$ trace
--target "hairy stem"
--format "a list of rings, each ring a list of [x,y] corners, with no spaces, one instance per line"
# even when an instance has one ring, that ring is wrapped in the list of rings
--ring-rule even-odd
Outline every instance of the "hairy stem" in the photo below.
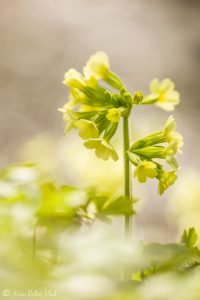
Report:
[[[132,209],[131,193],[130,172],[130,166],[127,154],[126,153],[129,148],[129,121],[128,116],[125,116],[123,119],[123,130],[124,150],[124,190],[125,202],[126,200],[128,204],[131,209]],[[124,219],[125,217],[125,234],[126,238],[130,238],[132,229],[132,219],[130,215],[125,214]]]

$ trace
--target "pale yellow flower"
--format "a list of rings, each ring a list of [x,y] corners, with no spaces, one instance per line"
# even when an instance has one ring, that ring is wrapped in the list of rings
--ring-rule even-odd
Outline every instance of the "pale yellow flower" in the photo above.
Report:
[[[135,175],[141,183],[142,183],[146,182],[147,178],[155,178],[157,175],[157,166],[154,162],[148,161],[142,161],[136,168],[134,173],[134,177]]]
[[[153,98],[157,99],[155,103],[158,106],[162,108],[167,111],[171,111],[174,110],[175,106],[179,104],[180,100],[180,94],[174,89],[175,87],[174,82],[167,78],[159,82],[159,80],[157,79],[152,80],[149,87],[150,89],[151,95],[149,95]]]
[[[65,115],[69,114],[66,112],[69,112],[67,111],[72,109],[78,104],[78,100],[77,99],[71,91],[70,91],[69,95],[68,100],[64,105],[63,107],[59,108],[58,107],[58,111],[63,113],[63,118],[65,121]],[[66,117],[68,121],[68,117],[66,115]]]
[[[164,131],[166,139],[166,140],[169,144],[169,149],[172,145],[174,150],[174,154],[177,152],[181,153],[181,149],[184,143],[183,142],[183,138],[181,134],[175,131],[176,127],[176,122],[173,116],[170,116],[167,121],[165,125]],[[176,147],[176,151],[175,149]]]
[[[100,79],[104,79],[108,73],[110,64],[109,63],[109,59],[106,53],[102,51],[99,51],[94,54],[95,55],[90,56],[89,60],[88,61],[83,69],[83,73],[86,78],[94,77],[98,80]]]
[[[164,129],[165,134],[167,134],[176,130],[177,127],[175,119],[173,115],[170,115],[165,124]]]
[[[81,73],[78,72],[74,69],[69,69],[68,72],[65,73],[64,78],[63,84],[73,89],[74,88],[81,89],[85,84],[84,79]]]
[[[95,124],[95,123],[89,120],[82,119],[74,122],[74,127],[79,128],[79,135],[82,139],[86,140],[90,138],[97,138],[99,137],[99,133],[98,129]]]
[[[177,176],[175,172],[176,171],[172,171],[168,172],[162,171],[162,172],[159,176],[159,183],[158,190],[160,195],[163,194],[163,193],[170,185],[174,185],[173,184],[177,178]]]
[[[95,153],[97,157],[102,159],[105,160],[109,159],[110,156],[114,161],[119,160],[118,155],[115,150],[109,142],[104,139],[94,139],[92,140],[86,141],[84,144],[85,147],[89,149],[95,149]]]

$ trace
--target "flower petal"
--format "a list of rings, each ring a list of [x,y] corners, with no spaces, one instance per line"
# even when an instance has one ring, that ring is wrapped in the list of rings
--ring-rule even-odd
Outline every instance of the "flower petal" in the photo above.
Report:
[[[153,79],[150,83],[149,88],[151,93],[153,94],[157,94],[158,93],[160,84],[158,79],[156,78],[157,79]]]
[[[162,80],[160,84],[160,92],[165,92],[163,93],[167,92],[170,92],[174,90],[175,86],[174,82],[168,78],[166,78]]]

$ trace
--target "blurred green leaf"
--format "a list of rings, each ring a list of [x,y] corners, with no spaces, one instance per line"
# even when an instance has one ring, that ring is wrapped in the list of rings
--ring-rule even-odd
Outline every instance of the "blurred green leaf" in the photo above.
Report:
[[[191,271],[200,265],[200,250],[196,247],[190,248],[185,245],[181,244],[164,244],[164,245],[156,243],[151,243],[142,247],[144,267],[137,272],[133,274],[132,279],[137,281],[142,280],[156,274],[160,274],[168,272],[179,273],[187,271]]]
[[[184,230],[183,234],[181,238],[181,242],[187,246],[189,248],[190,248],[194,247],[198,239],[198,236],[195,229],[193,228],[189,228],[188,230]]]
[[[123,196],[116,198],[112,198],[104,196],[95,196],[94,194],[94,196],[91,200],[94,204],[96,208],[96,216],[100,219],[104,221],[109,221],[109,216],[116,216],[129,215],[129,216],[133,214],[134,212],[133,210]]]
[[[103,208],[103,213],[106,215],[117,215],[115,216],[121,215],[125,215],[125,214],[130,216],[131,215],[135,212],[133,210],[130,206],[127,200],[124,200],[126,199],[122,196],[112,200],[106,202]]]

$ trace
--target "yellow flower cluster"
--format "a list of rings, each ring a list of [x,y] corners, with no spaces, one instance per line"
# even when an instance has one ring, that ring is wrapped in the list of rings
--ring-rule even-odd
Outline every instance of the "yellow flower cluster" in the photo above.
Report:
[[[84,144],[88,149],[95,149],[96,156],[105,160],[110,157],[115,160],[117,160],[118,156],[110,141],[116,130],[121,117],[129,114],[132,104],[133,97],[125,88],[122,82],[117,75],[112,72],[111,73],[109,59],[106,53],[99,51],[90,57],[84,68],[82,73],[72,69],[65,73],[63,84],[69,87],[69,101],[59,110],[63,113],[63,117],[67,124],[65,128],[65,133],[67,133],[73,128],[78,129],[79,135],[82,139],[87,140]],[[103,80],[111,86],[111,91],[100,85],[99,80]]]
[[[77,129],[81,138],[85,140],[84,145],[87,149],[94,149],[97,157],[107,161],[110,157],[114,160],[118,160],[118,154],[110,142],[116,131],[121,118],[128,118],[132,108],[137,105],[141,105],[154,104],[168,111],[174,110],[175,106],[179,104],[180,100],[180,95],[175,89],[174,83],[168,78],[162,80],[154,79],[149,85],[150,94],[144,95],[141,91],[129,92],[122,81],[116,74],[111,71],[108,55],[102,51],[98,51],[90,57],[83,69],[82,73],[72,69],[65,73],[63,82],[69,89],[69,97],[68,101],[60,110],[63,114],[63,118],[67,124],[65,128],[65,133],[67,133],[73,128]],[[178,164],[174,156],[177,152],[181,153],[181,148],[183,145],[183,139],[180,133],[176,132],[176,123],[174,117],[170,116],[165,125],[163,130],[155,133],[133,143],[127,153],[129,159],[136,168],[134,174],[140,182],[145,182],[149,178],[157,178],[159,182],[158,190],[161,195],[176,179],[176,171],[178,168]],[[168,171],[156,160],[163,160],[173,169]]]
[[[167,121],[164,127],[164,130],[153,134],[146,137],[134,143],[129,149],[128,154],[130,160],[136,168],[134,174],[140,182],[146,182],[147,178],[156,178],[159,180],[159,184],[158,189],[161,195],[169,186],[173,184],[177,177],[176,172],[178,168],[178,164],[174,157],[177,152],[181,153],[181,148],[183,145],[183,139],[180,133],[175,131],[176,127],[176,123],[174,117],[170,116]],[[172,171],[165,171],[162,165],[154,159],[163,159],[172,167]]]

